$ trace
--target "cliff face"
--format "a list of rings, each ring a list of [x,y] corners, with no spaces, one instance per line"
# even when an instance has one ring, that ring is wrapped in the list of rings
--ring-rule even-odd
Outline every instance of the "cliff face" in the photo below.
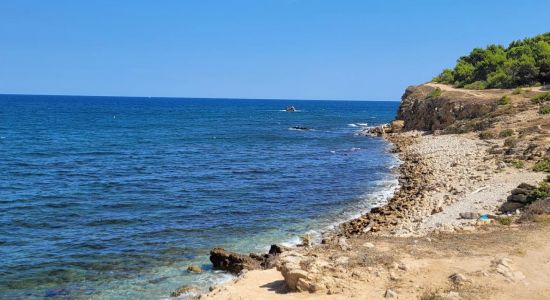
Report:
[[[397,115],[397,120],[404,120],[404,130],[419,130],[428,131],[441,130],[445,129],[459,120],[474,119],[482,117],[496,110],[498,105],[496,103],[499,98],[499,92],[492,92],[482,95],[478,95],[473,91],[454,89],[450,87],[436,84],[425,84],[417,86],[411,86],[407,88],[403,96]]]

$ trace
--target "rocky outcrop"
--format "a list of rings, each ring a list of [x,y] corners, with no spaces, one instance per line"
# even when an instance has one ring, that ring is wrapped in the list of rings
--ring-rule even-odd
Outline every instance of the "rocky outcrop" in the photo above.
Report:
[[[334,293],[347,284],[344,281],[338,278],[340,276],[330,276],[331,272],[345,271],[342,268],[337,266],[338,262],[329,262],[318,258],[306,256],[296,251],[282,253],[280,260],[277,265],[277,270],[280,271],[284,278],[288,288],[292,291],[306,292],[315,293],[313,292]]]
[[[268,253],[263,255],[260,255],[252,253],[246,255],[228,251],[222,248],[213,248],[210,252],[210,260],[212,263],[214,269],[226,271],[235,274],[239,274],[244,270],[268,269],[274,267],[280,254],[287,250],[285,247],[277,245],[272,245]]]
[[[506,202],[501,206],[499,210],[505,213],[514,212],[518,209],[525,207],[528,204],[535,200],[531,195],[532,191],[536,188],[533,186],[525,183],[521,183],[518,187],[511,191],[511,195],[508,197]]]
[[[445,129],[459,120],[480,118],[496,110],[497,106],[496,99],[487,99],[475,98],[467,91],[441,91],[436,87],[428,85],[421,85],[417,86],[409,86],[403,95],[396,119],[404,121],[404,130],[413,130],[432,131]]]

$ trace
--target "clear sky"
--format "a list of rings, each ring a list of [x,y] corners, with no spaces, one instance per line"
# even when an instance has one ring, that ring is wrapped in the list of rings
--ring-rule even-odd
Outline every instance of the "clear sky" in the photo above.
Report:
[[[97,0],[91,1],[63,0],[1,0],[0,8],[0,93],[202,97],[375,100],[397,100],[408,85],[421,83],[430,79],[445,67],[452,66],[457,58],[475,47],[495,43],[507,44],[513,40],[550,31],[550,0],[497,1],[443,0],[422,1],[314,0],[158,0]]]

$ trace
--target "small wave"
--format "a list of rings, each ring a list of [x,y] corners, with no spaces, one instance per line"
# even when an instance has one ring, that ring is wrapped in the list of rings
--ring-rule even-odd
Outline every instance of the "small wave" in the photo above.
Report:
[[[369,126],[368,123],[349,123],[351,124],[346,124],[350,127],[367,127]]]
[[[113,225],[125,225],[130,224],[135,222],[137,220],[119,219],[102,219],[98,220],[95,220],[87,223],[86,225],[89,226],[94,226]]]
[[[289,127],[288,130],[297,131],[313,131],[315,130],[307,127],[299,126],[291,126],[293,127]]]

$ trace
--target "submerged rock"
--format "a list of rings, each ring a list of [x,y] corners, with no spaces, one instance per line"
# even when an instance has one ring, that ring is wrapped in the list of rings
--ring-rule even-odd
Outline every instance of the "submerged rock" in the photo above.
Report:
[[[183,285],[174,291],[169,295],[172,297],[178,297],[184,294],[191,293],[199,294],[199,290],[197,287],[193,286]]]
[[[187,268],[187,271],[195,273],[202,273],[202,268],[196,265],[192,265]]]

